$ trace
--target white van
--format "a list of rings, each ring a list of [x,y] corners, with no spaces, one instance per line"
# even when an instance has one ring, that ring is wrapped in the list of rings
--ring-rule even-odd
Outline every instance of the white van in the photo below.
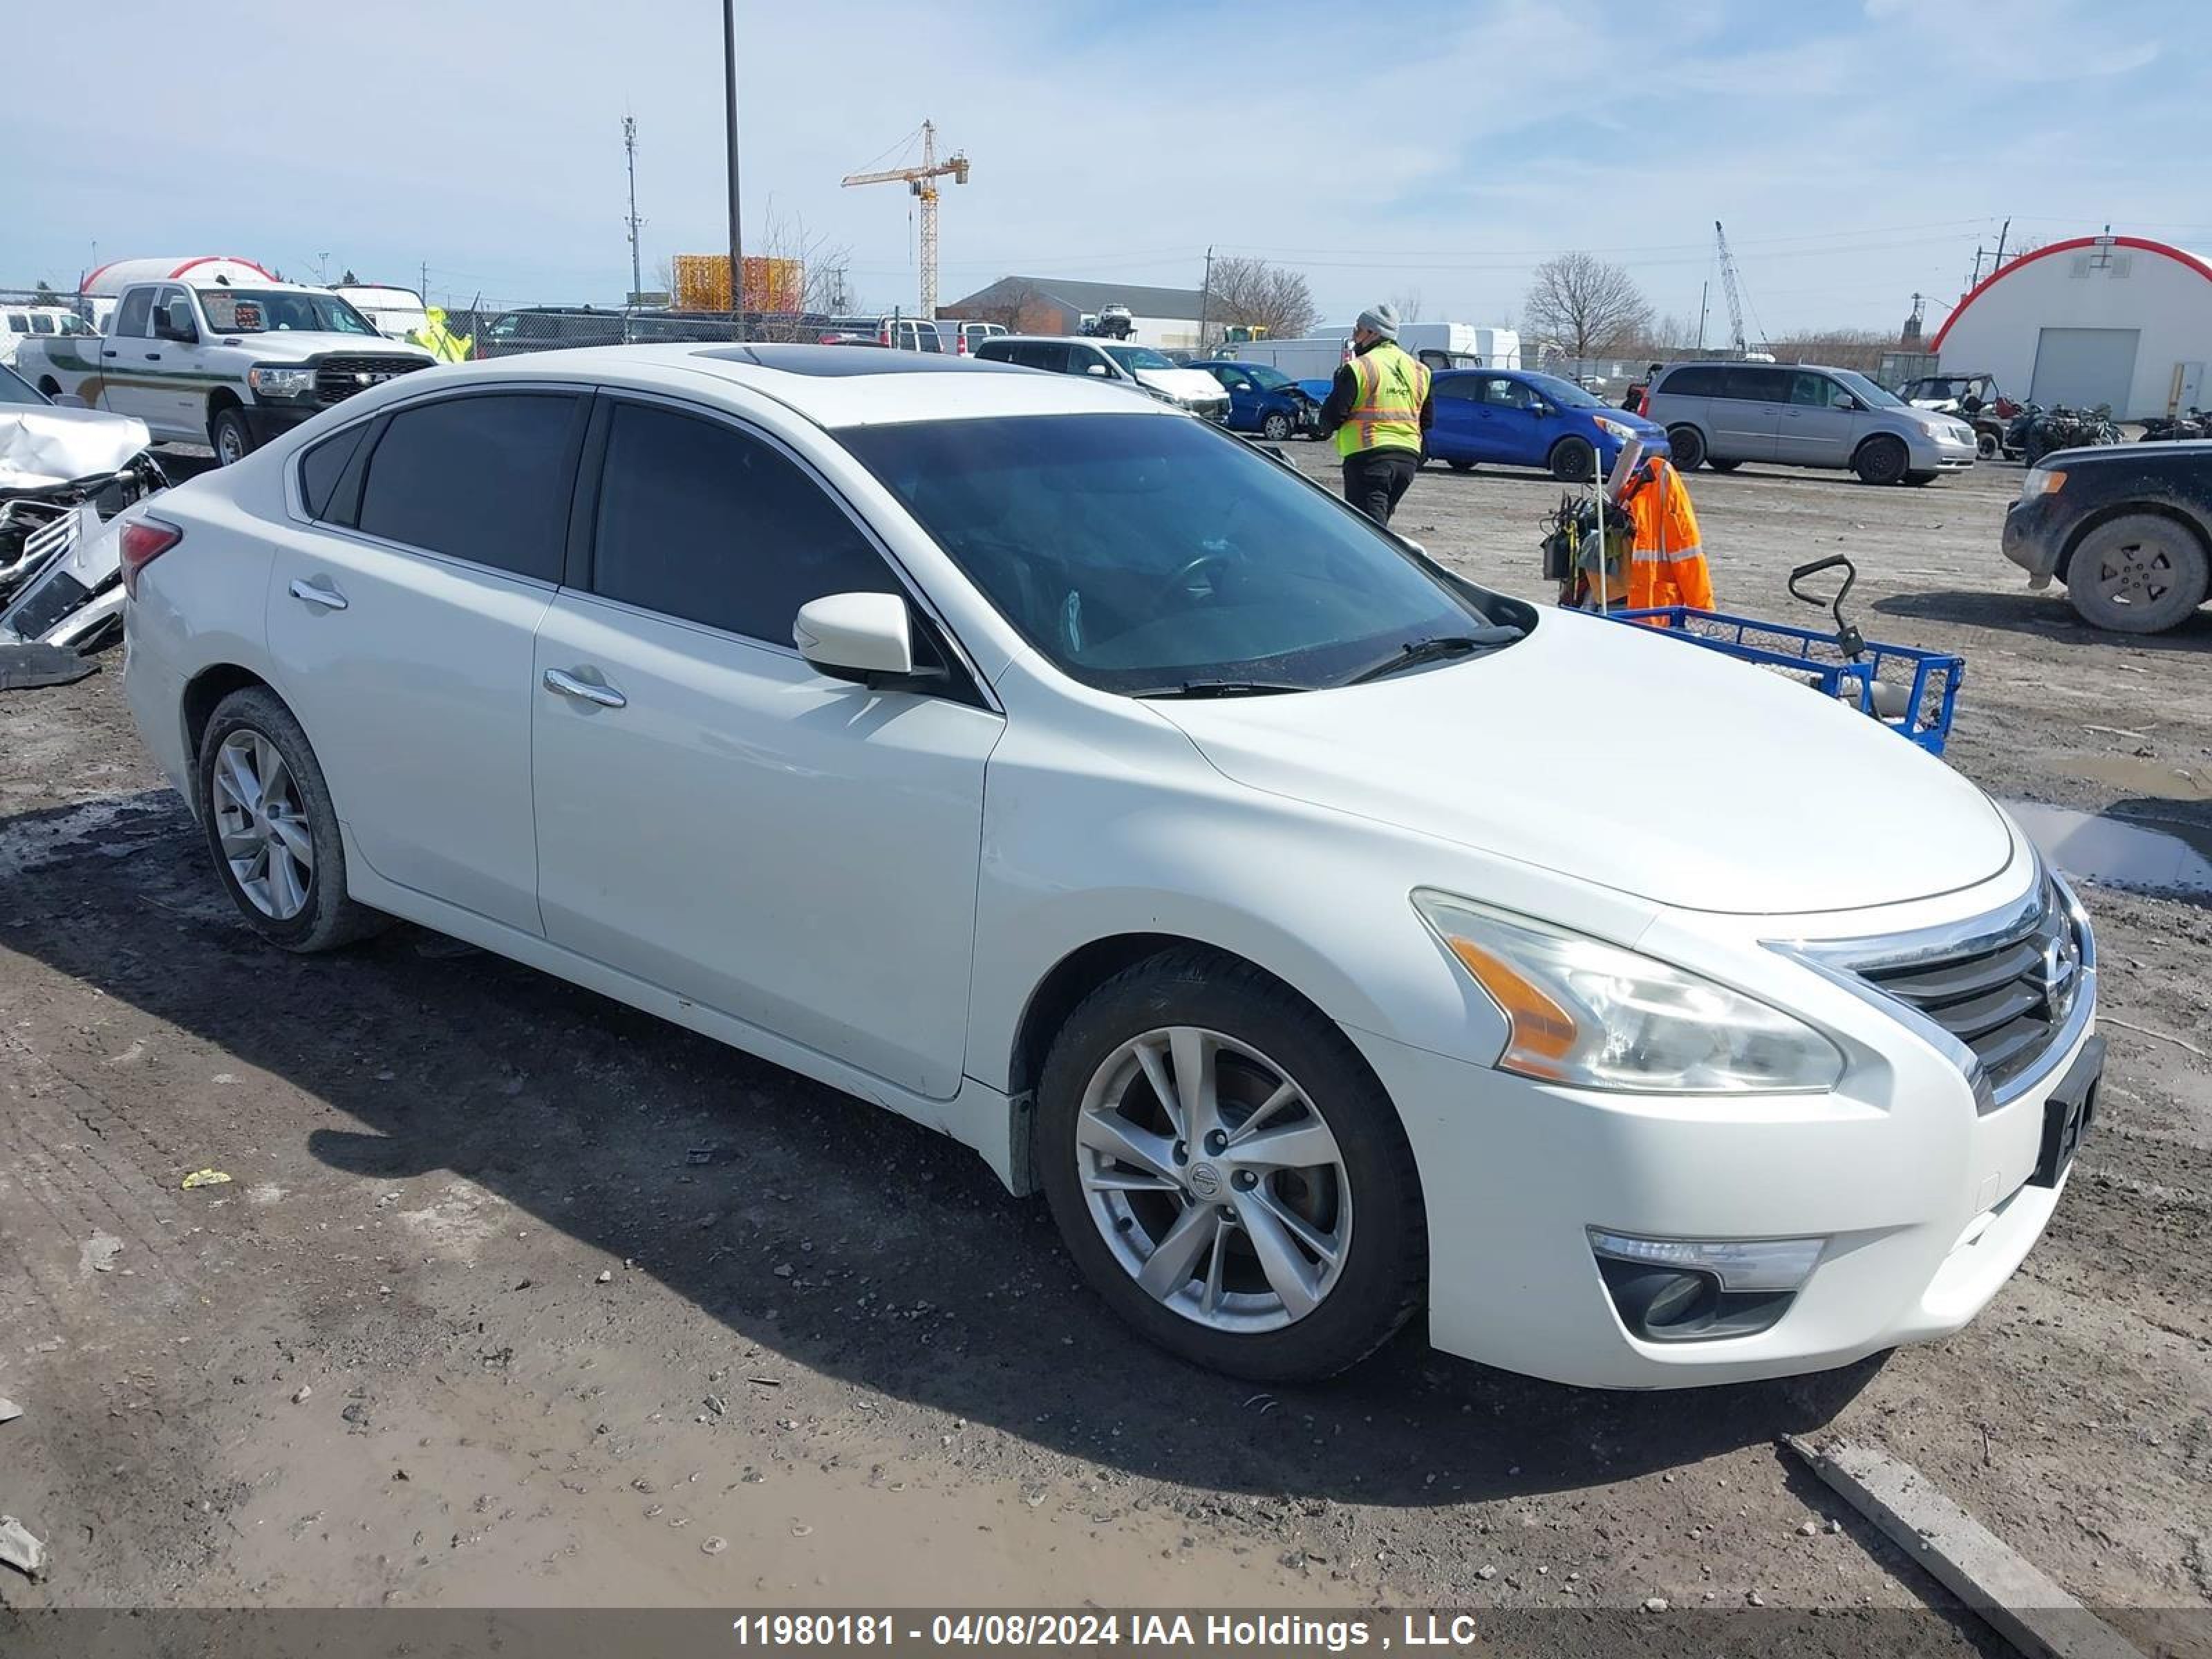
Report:
[[[331,290],[366,315],[383,337],[409,341],[428,325],[426,305],[422,296],[409,288],[380,284],[349,284],[338,286]]]
[[[64,306],[9,306],[0,311],[0,363],[15,364],[19,343],[27,337],[89,336],[96,331],[82,318]]]
[[[1403,324],[1397,335],[1399,345],[1433,369],[1486,368],[1517,369],[1522,366],[1518,333],[1513,330],[1443,322]],[[1261,339],[1237,343],[1232,353],[1237,361],[1271,366],[1296,380],[1330,378],[1351,354],[1352,325],[1294,339]]]

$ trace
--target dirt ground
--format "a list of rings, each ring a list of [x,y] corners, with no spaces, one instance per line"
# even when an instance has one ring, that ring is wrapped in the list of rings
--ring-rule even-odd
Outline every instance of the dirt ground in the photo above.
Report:
[[[23,1415],[0,1426],[0,1504],[52,1547],[43,1583],[0,1569],[0,1603],[32,1607],[910,1603],[1503,1606],[1916,1607],[1944,1595],[1778,1448],[1783,1432],[1845,1433],[1905,1459],[2149,1650],[2191,1650],[2212,1626],[2212,1259],[2204,1249],[2212,1176],[2212,902],[2094,890],[2112,1054],[2104,1112],[2050,1234],[1986,1313],[1958,1338],[1823,1377],[1682,1396],[1577,1393],[1427,1354],[1414,1334],[1334,1385],[1266,1391],[1188,1369],[1137,1343],[1079,1285],[1040,1203],[1010,1200],[969,1153],[860,1103],[526,969],[404,927],[343,955],[294,960],[249,938],[131,731],[117,652],[89,681],[0,699],[0,1387]],[[2016,466],[1910,490],[1778,470],[1693,481],[1723,605],[1783,617],[1786,567],[1835,550],[1857,557],[1869,634],[1964,652],[1971,664],[1950,759],[1998,795],[2212,825],[2212,614],[2160,641],[2099,639],[1999,557],[1996,529]],[[1559,489],[1537,475],[1484,471],[1419,478],[1400,524],[1483,580],[1538,599],[1537,521]],[[1857,801],[1838,777],[1833,833],[1848,837]],[[1964,1617],[1944,1627],[1961,1651],[1991,1640]],[[203,1167],[232,1179],[182,1191]]]

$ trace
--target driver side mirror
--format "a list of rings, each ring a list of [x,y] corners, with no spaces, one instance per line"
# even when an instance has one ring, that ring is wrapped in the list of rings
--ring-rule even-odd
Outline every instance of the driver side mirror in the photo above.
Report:
[[[803,659],[826,676],[872,686],[913,676],[915,672],[910,615],[904,598],[890,593],[854,592],[822,596],[801,606],[793,622],[793,640]]]
[[[1855,395],[1846,392],[1839,395],[1833,404],[1837,409],[1847,411],[1856,411],[1863,406]]]
[[[84,398],[76,393],[60,393],[52,397],[51,402],[58,407],[81,409],[89,408],[89,404]]]
[[[1086,365],[1084,372],[1089,375],[1104,378],[1110,377],[1112,371],[1106,364],[1094,361]]]

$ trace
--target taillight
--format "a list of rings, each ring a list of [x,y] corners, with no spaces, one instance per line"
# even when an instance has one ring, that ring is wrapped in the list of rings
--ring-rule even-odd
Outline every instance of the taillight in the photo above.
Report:
[[[181,528],[158,519],[144,518],[125,524],[119,538],[119,557],[123,585],[127,595],[135,600],[139,575],[146,565],[179,543],[184,532]]]

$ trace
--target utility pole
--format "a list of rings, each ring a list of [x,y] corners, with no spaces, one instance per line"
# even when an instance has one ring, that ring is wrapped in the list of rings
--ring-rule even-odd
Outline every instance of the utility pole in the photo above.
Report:
[[[2009,216],[2003,222],[1995,257],[1992,263],[1992,272],[2002,267],[2003,252],[2009,228]]]
[[[627,224],[633,276],[629,303],[634,307],[641,303],[641,279],[639,231],[641,222],[637,213],[635,187],[635,123],[633,116],[624,114],[623,127],[628,175],[629,209]]]
[[[1705,344],[1710,287],[1710,279],[1701,284],[1700,308],[1697,343],[1697,349],[1702,354]]]
[[[1209,246],[1206,254],[1205,274],[1201,289],[1200,317],[1199,320],[1198,349],[1202,354],[1206,349],[1206,331],[1210,306],[1211,270],[1214,256],[1214,249]]]
[[[734,10],[735,0],[722,0],[726,90],[726,178],[728,198],[728,232],[732,309],[736,339],[742,342],[745,336],[740,205],[740,182],[737,66]]]
[[[418,284],[417,294],[427,301],[428,294],[427,277],[427,260],[422,261],[418,271]]]
[[[1984,250],[1978,243],[1974,258],[1972,273],[1969,280],[1968,287],[1970,290],[1979,283],[1981,265],[1984,254]]]

